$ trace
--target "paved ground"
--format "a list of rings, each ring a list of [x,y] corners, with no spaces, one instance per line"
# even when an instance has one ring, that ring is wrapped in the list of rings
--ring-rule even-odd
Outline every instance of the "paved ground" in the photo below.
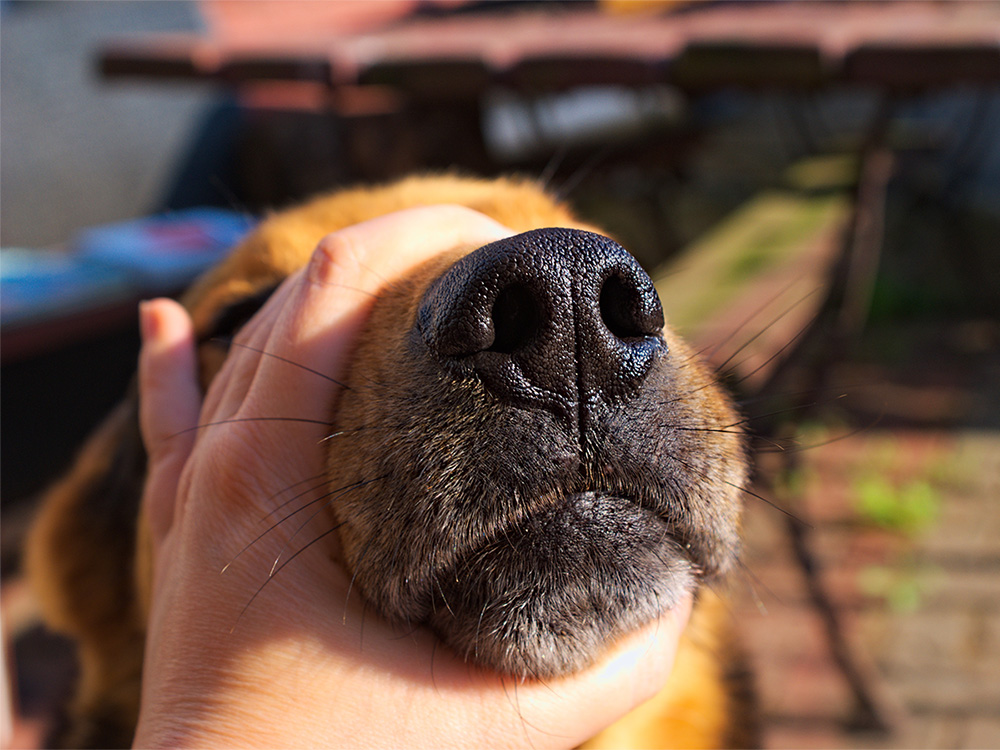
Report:
[[[873,672],[875,686],[894,713],[895,730],[887,735],[851,732],[853,701],[831,657],[819,617],[808,605],[801,572],[795,564],[781,514],[751,498],[748,516],[748,579],[737,611],[757,663],[766,721],[768,747],[1000,748],[1000,465],[998,329],[995,323],[966,324],[985,347],[961,352],[962,326],[905,332],[918,348],[929,340],[952,356],[927,358],[885,371],[876,382],[872,363],[853,363],[840,368],[843,381],[880,383],[883,412],[892,429],[877,428],[804,452],[801,499],[780,501],[813,525],[811,535],[823,569],[822,578],[830,591],[858,659]],[[814,432],[813,439],[836,437],[838,427]],[[886,520],[881,527],[870,519],[881,512]],[[867,497],[870,511],[858,510]]]

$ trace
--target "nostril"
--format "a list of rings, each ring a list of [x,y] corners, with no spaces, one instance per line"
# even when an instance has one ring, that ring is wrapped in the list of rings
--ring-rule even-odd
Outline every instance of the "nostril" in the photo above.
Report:
[[[647,312],[639,289],[621,276],[616,274],[608,277],[602,285],[599,295],[599,308],[602,321],[609,331],[620,340],[628,340],[657,334],[659,327]]]
[[[418,308],[413,344],[424,348],[441,365],[445,374],[471,384],[477,381],[493,397],[520,407],[542,408],[575,425],[600,401],[625,401],[638,391],[654,364],[667,352],[661,333],[664,325],[663,311],[653,283],[631,255],[607,237],[572,229],[550,228],[523,233],[482,247],[460,258],[427,288]]]
[[[538,301],[532,292],[526,285],[519,283],[512,283],[499,292],[495,300],[491,314],[494,336],[493,341],[487,350],[507,354],[513,353],[528,344],[535,336],[541,326],[542,312]]]

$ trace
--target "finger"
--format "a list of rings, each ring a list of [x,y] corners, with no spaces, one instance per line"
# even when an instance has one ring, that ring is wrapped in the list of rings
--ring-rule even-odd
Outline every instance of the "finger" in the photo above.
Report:
[[[287,301],[295,276],[294,274],[279,285],[255,314],[238,331],[231,344],[225,360],[209,386],[204,399],[201,418],[204,422],[213,424],[231,418],[242,403],[262,358],[266,356],[259,353],[265,350],[270,332]]]
[[[506,704],[511,738],[527,732],[534,747],[554,747],[577,746],[655,696],[665,685],[672,671],[681,635],[689,618],[692,602],[690,595],[652,623],[616,644],[597,664],[584,672],[564,679],[519,686],[519,703],[512,710],[506,698],[497,701],[497,710],[503,710]]]
[[[511,230],[481,214],[463,207],[447,205],[404,210],[336,232],[321,240],[308,265],[290,285],[288,299],[265,344],[270,356],[263,357],[248,395],[248,413],[289,417],[305,417],[330,413],[331,383],[327,378],[342,379],[346,355],[380,289],[431,257],[458,246],[478,246],[512,235]]]
[[[143,509],[149,521],[154,544],[159,544],[169,531],[174,515],[178,483],[182,469],[192,449],[196,433],[190,429],[197,424],[201,399],[197,378],[192,322],[183,307],[170,299],[158,299],[140,304],[140,325],[142,344],[139,360],[140,429],[149,460],[148,478],[143,500]]]
[[[580,725],[587,723],[587,714],[591,713],[591,722],[605,722],[609,718],[617,718],[650,699],[662,689],[672,672],[681,634],[687,626],[693,603],[692,597],[688,594],[672,609],[662,614],[657,620],[620,642],[597,667],[593,676],[598,688],[584,703],[591,703],[593,712],[576,702]],[[588,736],[596,732],[602,724],[587,728]]]
[[[421,711],[401,730],[389,714],[376,719],[373,726],[387,726],[394,736],[376,737],[373,744],[394,742],[411,747],[433,746],[441,737],[442,726],[457,743],[468,746],[553,748],[576,747],[657,694],[671,676],[681,635],[689,617],[692,602],[690,594],[652,623],[612,645],[599,661],[585,670],[565,677],[540,680],[505,677],[471,667],[464,659],[432,644],[433,636],[419,632],[410,635],[422,645],[406,654],[400,650],[400,638],[388,628],[373,622],[365,626],[372,630],[385,627],[385,642],[373,634],[366,636],[365,665],[396,675],[396,680],[361,682],[353,694],[363,701],[369,699],[381,706],[421,705]],[[427,678],[427,656],[432,651],[433,679]],[[398,670],[410,667],[413,671],[400,680]],[[369,692],[376,683],[378,692]]]

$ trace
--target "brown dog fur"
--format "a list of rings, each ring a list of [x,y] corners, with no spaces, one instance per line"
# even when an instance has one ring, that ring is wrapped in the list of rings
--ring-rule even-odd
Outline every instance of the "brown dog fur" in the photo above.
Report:
[[[81,679],[60,744],[81,747],[129,745],[138,712],[144,633],[144,601],[150,582],[137,507],[145,469],[133,398],[113,413],[87,443],[71,473],[49,492],[28,542],[28,571],[50,626],[72,636],[79,645]],[[326,196],[268,219],[215,269],[198,281],[183,299],[200,334],[206,334],[225,308],[270,287],[304,264],[319,239],[332,231],[406,207],[444,203],[462,204],[479,211],[518,232],[555,226],[591,229],[527,180],[480,181],[445,176],[413,178],[385,187],[345,191]],[[590,741],[587,747],[711,747],[748,746],[757,743],[756,724],[748,674],[723,601],[703,587],[681,646],[672,678],[658,696]],[[448,265],[444,259],[432,262],[382,295],[355,352],[353,379],[393,378],[402,350],[398,320],[410,318],[423,290]],[[710,374],[672,333],[666,331],[672,353],[687,364],[680,371],[693,408],[709,414],[717,425],[735,422],[728,402],[713,384]],[[739,513],[735,487],[744,481],[745,467],[738,438],[721,433],[704,433],[701,439],[731,458],[726,484],[707,488],[729,499],[729,515]],[[371,423],[382,406],[364,387],[345,392],[338,417],[345,424]],[[379,448],[360,435],[346,446],[353,460],[331,462],[330,483],[349,483],[337,467],[364,465]],[[341,535],[350,565],[367,532],[360,521]],[[204,382],[216,371],[221,355],[207,343],[201,352]],[[726,523],[735,528],[739,521],[727,516]]]

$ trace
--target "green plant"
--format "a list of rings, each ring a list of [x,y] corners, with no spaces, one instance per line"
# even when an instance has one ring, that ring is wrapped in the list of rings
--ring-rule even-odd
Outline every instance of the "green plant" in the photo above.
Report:
[[[902,561],[893,566],[869,565],[860,570],[858,576],[858,586],[866,595],[882,599],[893,612],[904,614],[913,612],[918,609],[925,597],[941,587],[941,572],[933,567],[919,566],[912,562]]]
[[[941,499],[939,491],[925,480],[916,480],[897,486],[881,475],[867,475],[856,481],[854,488],[856,510],[864,520],[884,528],[911,534],[923,530],[935,521],[940,513]]]

